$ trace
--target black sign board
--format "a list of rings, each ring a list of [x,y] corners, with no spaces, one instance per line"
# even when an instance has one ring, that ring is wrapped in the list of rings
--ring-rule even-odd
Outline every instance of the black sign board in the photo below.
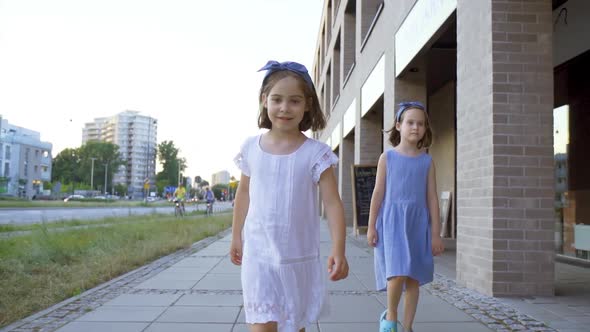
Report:
[[[351,165],[353,200],[354,227],[357,232],[359,227],[367,227],[368,223],[371,199],[375,184],[377,169],[376,165]]]

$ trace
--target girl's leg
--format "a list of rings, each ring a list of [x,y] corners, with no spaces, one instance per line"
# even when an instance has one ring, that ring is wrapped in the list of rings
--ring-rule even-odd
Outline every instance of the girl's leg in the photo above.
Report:
[[[278,328],[277,327],[277,323],[275,322],[268,322],[270,323],[260,324],[250,324],[250,331],[253,332],[277,332]],[[305,332],[304,328],[299,331],[301,332]]]
[[[419,282],[416,280],[411,278],[407,278],[406,285],[406,293],[404,299],[404,318],[403,325],[407,331],[412,331],[412,327],[417,307],[419,296]]]
[[[387,285],[387,301],[388,305],[387,309],[386,320],[393,321],[398,321],[397,310],[403,288],[403,285],[407,278],[405,277],[393,277],[388,280]]]
[[[253,332],[276,332],[278,331],[277,322],[267,322],[269,323],[261,324],[250,324],[250,331]]]

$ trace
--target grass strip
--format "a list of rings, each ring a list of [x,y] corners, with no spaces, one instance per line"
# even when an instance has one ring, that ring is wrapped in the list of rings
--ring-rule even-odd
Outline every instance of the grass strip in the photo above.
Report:
[[[38,226],[29,234],[0,240],[0,327],[4,326],[44,309],[157,259],[181,249],[190,247],[193,243],[227,228],[231,225],[231,213],[207,218],[192,216],[181,218],[159,215],[118,218],[117,222],[110,221],[111,227],[80,228],[55,232],[50,231],[46,224]],[[107,223],[103,218],[102,223]]]

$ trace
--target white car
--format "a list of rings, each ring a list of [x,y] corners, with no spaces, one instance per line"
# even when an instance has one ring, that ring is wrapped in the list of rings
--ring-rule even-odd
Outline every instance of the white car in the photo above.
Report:
[[[86,197],[82,195],[73,194],[75,195],[70,195],[65,198],[64,201],[65,202],[67,202],[71,200],[83,199]]]

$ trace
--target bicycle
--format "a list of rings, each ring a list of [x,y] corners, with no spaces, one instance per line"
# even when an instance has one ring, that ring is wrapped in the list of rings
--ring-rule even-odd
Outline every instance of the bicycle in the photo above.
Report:
[[[180,200],[178,199],[176,199],[173,201],[175,205],[174,210],[175,217],[183,217],[184,215],[184,210]]]
[[[213,202],[207,202],[206,209],[206,215],[209,216],[213,214]]]

